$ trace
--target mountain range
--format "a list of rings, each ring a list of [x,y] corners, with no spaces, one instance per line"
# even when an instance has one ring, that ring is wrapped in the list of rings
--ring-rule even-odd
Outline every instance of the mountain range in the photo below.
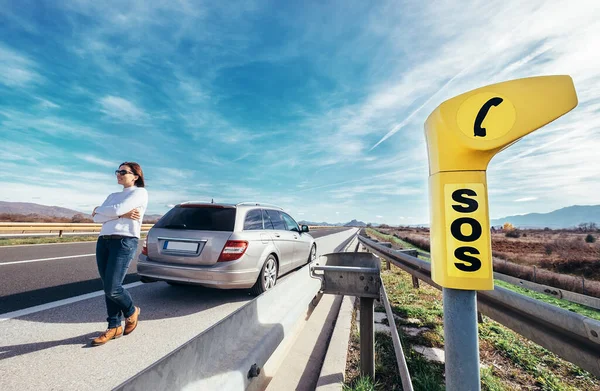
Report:
[[[594,223],[600,227],[600,205],[575,205],[556,210],[548,213],[532,213],[521,215],[509,216],[497,219],[492,219],[490,222],[492,226],[500,226],[507,222],[519,228],[544,228],[546,227],[555,229],[576,227],[580,224],[585,223]],[[50,216],[64,218],[70,218],[77,214],[81,214],[88,218],[92,215],[75,210],[56,206],[48,206],[32,203],[12,202],[0,201],[0,213],[21,214],[25,215],[30,214],[36,214],[42,216]],[[365,222],[355,220],[345,223],[314,222],[301,220],[299,224],[319,226],[340,226],[363,227],[368,226]],[[162,215],[154,214],[145,216],[145,220],[158,220]],[[379,224],[371,224],[376,228]]]
[[[575,205],[566,207],[547,213],[532,213],[521,215],[509,216],[498,219],[492,219],[490,222],[492,226],[502,225],[507,222],[519,228],[544,228],[546,227],[554,229],[565,228],[573,228],[583,223],[594,223],[600,227],[600,205]]]
[[[91,218],[91,214],[81,212],[76,210],[55,206],[49,206],[32,203],[0,201],[0,213],[13,214],[19,214],[24,215],[35,214],[43,216],[62,218],[71,218],[75,215],[79,214],[84,216],[86,218]],[[162,215],[159,215],[145,215],[143,220],[158,220]]]
[[[317,222],[313,222],[302,220],[297,222],[301,225],[318,226],[332,226],[336,227],[340,226],[353,227],[366,227],[367,225],[366,223],[353,219],[353,220],[347,223],[337,223]],[[378,225],[373,225],[376,226]]]

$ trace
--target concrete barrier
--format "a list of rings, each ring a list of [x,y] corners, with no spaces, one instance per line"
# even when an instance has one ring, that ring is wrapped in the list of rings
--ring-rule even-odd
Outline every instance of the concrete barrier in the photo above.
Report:
[[[261,381],[258,373],[284,339],[293,334],[294,328],[298,321],[309,312],[311,303],[321,287],[320,281],[310,277],[309,264],[278,284],[271,290],[259,296],[213,326],[135,376],[118,386],[115,390],[235,390],[243,390],[254,386],[253,382]],[[335,249],[342,249],[353,239],[354,235]]]

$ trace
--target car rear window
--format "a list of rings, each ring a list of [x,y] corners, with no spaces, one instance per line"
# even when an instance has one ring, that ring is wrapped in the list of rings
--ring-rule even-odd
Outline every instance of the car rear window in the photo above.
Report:
[[[206,207],[175,207],[165,214],[153,227],[160,228],[190,230],[225,231],[233,231],[235,222],[236,208]]]
[[[244,230],[263,230],[263,226],[262,211],[261,209],[255,209],[257,210],[252,210],[247,213],[244,224]]]

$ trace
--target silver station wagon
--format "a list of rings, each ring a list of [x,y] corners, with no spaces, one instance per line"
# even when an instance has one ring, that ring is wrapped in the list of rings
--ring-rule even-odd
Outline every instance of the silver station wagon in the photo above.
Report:
[[[193,284],[224,289],[242,289],[251,288],[253,294],[258,295],[276,285],[278,277],[316,259],[316,244],[306,225],[300,227],[293,218],[278,207],[266,204],[244,202],[236,204],[186,202],[177,205],[164,215],[150,230],[137,264],[137,271],[143,282],[165,281],[173,285],[182,284]]]

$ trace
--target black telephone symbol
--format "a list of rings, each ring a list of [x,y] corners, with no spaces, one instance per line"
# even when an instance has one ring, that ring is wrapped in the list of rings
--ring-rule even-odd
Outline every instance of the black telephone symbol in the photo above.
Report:
[[[481,126],[487,115],[491,107],[500,105],[503,101],[503,99],[498,97],[494,97],[487,101],[482,107],[478,113],[475,120],[474,127],[474,136],[477,137],[477,136],[484,137],[486,136],[486,129]]]

